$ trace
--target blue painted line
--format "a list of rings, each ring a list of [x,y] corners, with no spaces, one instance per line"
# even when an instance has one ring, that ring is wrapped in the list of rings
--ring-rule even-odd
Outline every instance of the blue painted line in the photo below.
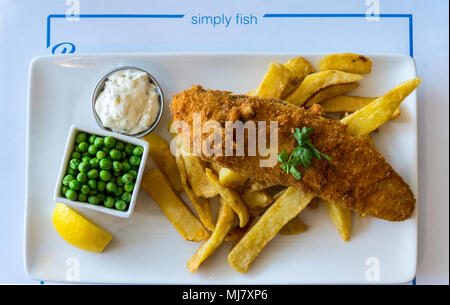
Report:
[[[155,18],[166,19],[183,18],[185,14],[82,14],[74,16],[67,16],[64,14],[51,14],[47,16],[47,38],[46,42],[47,48],[50,47],[51,35],[51,18],[64,18],[68,17],[87,18]]]
[[[43,285],[44,283],[44,281],[40,281],[40,284]]]
[[[360,18],[364,18],[368,16],[372,17],[389,18],[408,18],[409,24],[409,55],[413,58],[413,14],[381,14],[377,15],[355,14],[264,14],[262,18],[356,18],[354,17]]]
[[[412,282],[412,285],[416,285],[416,277],[415,277]]]

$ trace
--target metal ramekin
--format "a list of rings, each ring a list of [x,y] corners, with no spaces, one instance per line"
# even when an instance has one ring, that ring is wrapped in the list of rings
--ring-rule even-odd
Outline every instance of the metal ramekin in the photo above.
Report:
[[[132,66],[123,66],[116,68],[109,72],[104,76],[100,79],[96,85],[92,95],[92,108],[93,114],[99,126],[103,129],[112,132],[120,133],[115,131],[110,128],[103,126],[101,121],[96,112],[95,107],[96,100],[98,96],[104,89],[105,83],[108,77],[114,73],[118,71],[123,70],[133,69],[144,72],[148,75],[150,83],[154,84],[157,90],[159,97],[160,109],[154,123],[147,129],[139,133],[134,134],[130,135],[131,134],[119,133],[129,136],[139,138],[143,137],[152,131],[156,127],[160,120],[162,116],[164,108],[164,97],[163,92],[159,84],[156,80],[151,74],[144,70],[140,68]]]

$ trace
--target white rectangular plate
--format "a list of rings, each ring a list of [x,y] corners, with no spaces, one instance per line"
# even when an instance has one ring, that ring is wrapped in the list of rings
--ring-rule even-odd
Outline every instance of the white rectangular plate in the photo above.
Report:
[[[253,263],[248,274],[243,275],[233,270],[226,260],[232,243],[226,243],[210,258],[202,264],[198,272],[192,276],[185,267],[187,261],[195,252],[200,244],[186,241],[180,236],[159,208],[144,190],[140,192],[134,213],[130,219],[121,219],[85,209],[79,211],[110,232],[114,238],[103,254],[90,253],[78,249],[65,242],[54,229],[51,218],[55,203],[52,196],[59,166],[62,159],[67,133],[71,123],[97,127],[91,109],[91,94],[98,79],[117,66],[130,65],[139,67],[151,73],[161,85],[166,98],[166,109],[156,132],[170,140],[166,127],[170,118],[169,105],[173,94],[196,84],[209,88],[244,93],[255,88],[265,72],[270,61],[282,62],[299,55],[306,57],[316,67],[323,54],[139,54],[54,56],[37,58],[31,63],[28,108],[27,167],[24,251],[25,270],[30,278],[48,281],[70,281],[77,270],[80,282],[125,283],[253,284],[350,283],[395,283],[411,281],[415,274],[417,251],[417,208],[411,219],[401,223],[392,223],[369,217],[361,218],[355,215],[350,242],[343,242],[329,219],[325,208],[307,209],[301,215],[309,230],[299,235],[275,237]],[[408,183],[417,197],[417,132],[416,93],[414,92],[402,104],[400,118],[386,123],[374,137],[376,147]],[[369,55],[373,62],[373,70],[351,95],[379,96],[401,82],[416,77],[415,63],[410,57],[398,55]],[[150,157],[146,168],[155,167]]]

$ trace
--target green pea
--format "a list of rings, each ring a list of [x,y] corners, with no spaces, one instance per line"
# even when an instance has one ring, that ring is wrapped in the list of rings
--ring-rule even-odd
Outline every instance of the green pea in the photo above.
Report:
[[[83,162],[90,162],[91,158],[89,155],[85,155],[87,156],[83,156],[81,160]]]
[[[80,193],[79,195],[78,193],[78,201],[85,202],[86,202],[87,198],[87,194]]]
[[[83,157],[87,157],[88,159],[87,160],[90,160],[90,154],[88,152],[84,152],[82,155]],[[84,159],[86,160],[86,158]]]
[[[125,143],[121,141],[117,141],[116,146],[115,144],[115,148],[121,151],[124,150],[125,146]]]
[[[124,174],[122,177],[122,180],[124,184],[129,184],[133,182],[133,177],[132,175],[127,173],[128,174]]]
[[[78,144],[78,148],[80,152],[87,152],[89,146],[87,142],[82,142]]]
[[[80,133],[78,133],[76,137],[76,143],[78,143],[78,144],[86,141],[87,139],[87,134],[82,132]]]
[[[78,170],[83,173],[87,173],[89,171],[90,167],[89,163],[88,161],[84,161],[80,163],[78,167]]]
[[[125,192],[132,192],[134,187],[134,184],[130,183],[131,184],[125,184],[123,187]]]
[[[119,201],[116,201],[115,206],[116,209],[122,211],[124,211],[126,209],[126,205],[125,201],[121,200],[117,200]]]
[[[127,172],[131,169],[131,165],[126,161],[122,162],[122,168],[123,172]]]
[[[75,158],[76,159],[71,159],[69,163],[70,168],[75,169],[77,169],[79,164],[80,164],[80,160]]]
[[[134,146],[131,144],[126,144],[124,150],[127,153],[125,154],[131,155],[133,154]]]
[[[104,146],[105,147],[103,147],[100,149],[108,155],[110,151],[110,149]]]
[[[94,145],[90,145],[88,148],[88,152],[92,155],[95,155],[96,154],[98,149]]]
[[[101,170],[99,174],[100,179],[105,182],[107,182],[111,180],[112,179],[112,175],[109,171],[105,170]]]
[[[71,189],[70,189],[66,191],[65,196],[68,199],[72,201],[78,200],[77,199],[77,192]]]
[[[99,164],[100,160],[96,158],[92,158],[89,162],[91,168],[98,168],[99,166]]]
[[[120,160],[122,158],[122,154],[119,150],[115,149],[111,149],[110,153],[110,157],[114,160]]]
[[[115,196],[120,197],[124,192],[124,188],[119,186],[118,188],[117,186],[117,189],[114,193]]]
[[[121,172],[117,171],[114,171],[114,176],[117,177],[121,176]]]
[[[105,159],[101,159],[99,163],[99,166],[101,169],[108,170],[112,168],[112,164],[111,160],[104,158]]]
[[[67,170],[67,174],[69,174],[75,177],[78,173],[78,171],[79,170],[75,169],[69,167]]]
[[[70,189],[68,186],[63,185],[61,189],[61,194],[65,195],[63,194],[67,193],[65,192]]]
[[[122,177],[117,177],[116,182],[118,186],[123,186],[124,184],[123,180],[122,182]]]
[[[113,193],[117,190],[117,186],[114,182],[110,182],[106,184],[106,190],[111,193]]]
[[[106,158],[107,156],[107,155],[104,151],[100,150],[98,152],[97,150],[96,157],[96,158],[100,160]]]
[[[139,156],[143,154],[143,147],[139,146],[136,146],[133,151],[133,154],[137,156]]]
[[[125,151],[120,152],[122,153],[122,159],[126,159],[127,157],[127,155]]]
[[[81,186],[81,183],[77,180],[73,179],[75,180],[72,180],[69,184],[69,188],[73,190],[80,190]]]
[[[94,142],[94,146],[97,148],[101,148],[104,144],[104,139],[101,137],[97,137]]]
[[[93,180],[89,180],[88,182],[88,186],[89,186],[91,190],[93,190],[97,189],[98,186],[97,181],[92,179]]]
[[[97,189],[98,191],[103,192],[106,188],[106,183],[103,181],[98,181],[97,185]]]
[[[81,159],[81,154],[79,152],[75,151],[73,153],[72,151],[71,158],[72,159]]]
[[[90,179],[94,179],[98,178],[98,176],[99,174],[97,169],[92,169],[88,171],[87,176]]]
[[[113,148],[115,145],[116,144],[116,140],[112,137],[111,136],[107,136],[104,140],[104,143],[105,147],[109,148]]]
[[[88,180],[87,177],[88,177],[85,173],[79,172],[81,173],[78,173],[76,180],[82,183],[86,182]]]
[[[69,186],[70,182],[75,179],[74,178],[73,176],[69,174],[70,175],[66,175],[63,179],[63,185],[68,186]]]
[[[98,197],[94,195],[92,195],[88,197],[88,202],[91,204],[96,205],[100,203],[100,201]]]
[[[95,135],[90,135],[89,138],[89,143],[93,144],[94,143],[97,136]]]
[[[95,190],[91,190],[89,193],[89,195],[94,195],[98,193],[98,191],[94,189]]]
[[[110,208],[112,208],[114,206],[115,202],[114,198],[110,196],[107,196],[104,201],[104,206]]]
[[[137,171],[134,169],[132,169],[128,171],[128,175],[129,174],[134,178],[132,179],[136,179],[137,175]]]
[[[98,197],[100,202],[103,202],[104,201],[106,196],[104,196],[106,195],[102,193],[98,193],[97,196]]]
[[[134,166],[136,166],[140,164],[141,158],[138,156],[134,155],[130,157],[129,160],[130,164]]]
[[[113,161],[113,170],[117,172],[118,172],[122,171],[123,167],[122,163],[118,161]]]
[[[132,197],[131,193],[127,192],[124,192],[121,197],[121,199],[125,201],[127,203],[129,203],[130,202]]]
[[[81,193],[85,195],[89,194],[91,190],[88,185],[82,185],[81,188]]]

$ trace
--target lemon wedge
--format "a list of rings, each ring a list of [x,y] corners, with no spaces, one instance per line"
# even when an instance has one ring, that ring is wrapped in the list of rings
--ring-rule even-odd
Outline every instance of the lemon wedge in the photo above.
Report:
[[[83,250],[92,252],[101,253],[108,244],[112,238],[112,235],[89,220],[74,210],[64,204],[58,203],[56,206],[52,216],[52,220],[56,230],[62,238],[72,245]]]

